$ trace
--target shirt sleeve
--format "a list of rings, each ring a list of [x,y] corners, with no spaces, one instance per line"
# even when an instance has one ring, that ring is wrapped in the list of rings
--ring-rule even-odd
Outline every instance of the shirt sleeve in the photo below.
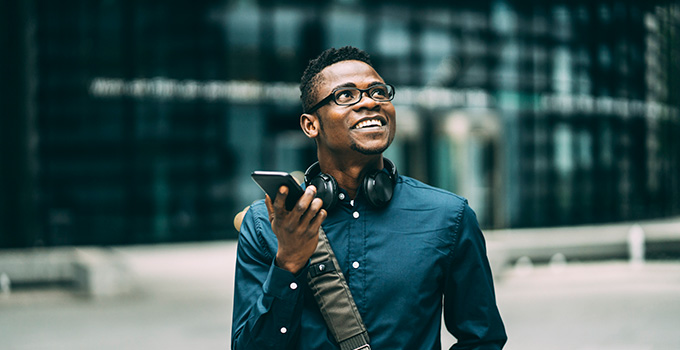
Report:
[[[446,327],[458,341],[451,349],[501,349],[507,340],[507,336],[496,302],[492,275],[486,252],[486,244],[475,214],[465,201],[458,215],[454,247],[451,253],[445,284],[444,297],[444,319]]]
[[[235,280],[231,346],[233,350],[272,349],[291,349],[299,336],[299,332],[303,301],[302,285],[305,281],[307,266],[297,274],[293,274],[276,266],[274,262],[274,257],[264,237],[264,230],[269,230],[269,221],[255,216],[252,207],[244,217],[238,242]]]

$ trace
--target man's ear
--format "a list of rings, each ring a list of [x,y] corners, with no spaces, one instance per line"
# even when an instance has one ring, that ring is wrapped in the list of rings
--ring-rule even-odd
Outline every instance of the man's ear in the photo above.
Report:
[[[312,114],[302,114],[300,118],[300,124],[301,128],[308,138],[314,139],[318,136],[320,127],[318,117]]]

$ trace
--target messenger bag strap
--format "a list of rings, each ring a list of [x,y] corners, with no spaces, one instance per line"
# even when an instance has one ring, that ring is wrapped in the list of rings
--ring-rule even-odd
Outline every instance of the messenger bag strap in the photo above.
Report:
[[[329,329],[342,350],[370,350],[368,333],[362,320],[352,296],[350,290],[339,265],[324,230],[320,227],[318,245],[311,258],[311,262],[307,277],[308,283]]]

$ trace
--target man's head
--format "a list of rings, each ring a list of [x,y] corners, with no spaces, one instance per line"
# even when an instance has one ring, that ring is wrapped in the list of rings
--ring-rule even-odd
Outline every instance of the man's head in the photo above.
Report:
[[[340,49],[330,49],[325,51],[316,59],[311,61],[302,78],[300,89],[303,106],[305,111],[300,120],[301,126],[307,136],[316,140],[318,148],[319,156],[362,155],[380,155],[390,144],[394,138],[396,125],[395,111],[391,101],[394,91],[391,85],[385,83],[381,76],[374,70],[366,53],[353,47],[344,47]]]
[[[360,61],[372,66],[369,55],[364,51],[354,47],[346,46],[339,49],[332,48],[324,51],[316,58],[310,61],[302,76],[300,87],[301,94],[300,96],[304,113],[307,113],[314,104],[322,98],[318,93],[318,87],[324,77],[319,74],[323,69],[335,63],[342,61],[353,60]]]

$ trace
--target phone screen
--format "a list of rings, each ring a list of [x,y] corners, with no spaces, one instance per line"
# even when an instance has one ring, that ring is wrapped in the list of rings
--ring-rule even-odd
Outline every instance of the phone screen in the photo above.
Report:
[[[288,197],[287,195],[285,206],[287,210],[291,210],[295,205],[304,192],[303,190],[293,177],[289,173],[274,171],[254,171],[251,175],[252,178],[264,192],[268,194],[272,201],[274,201],[278,192],[279,188],[283,185],[287,186],[289,190]]]

